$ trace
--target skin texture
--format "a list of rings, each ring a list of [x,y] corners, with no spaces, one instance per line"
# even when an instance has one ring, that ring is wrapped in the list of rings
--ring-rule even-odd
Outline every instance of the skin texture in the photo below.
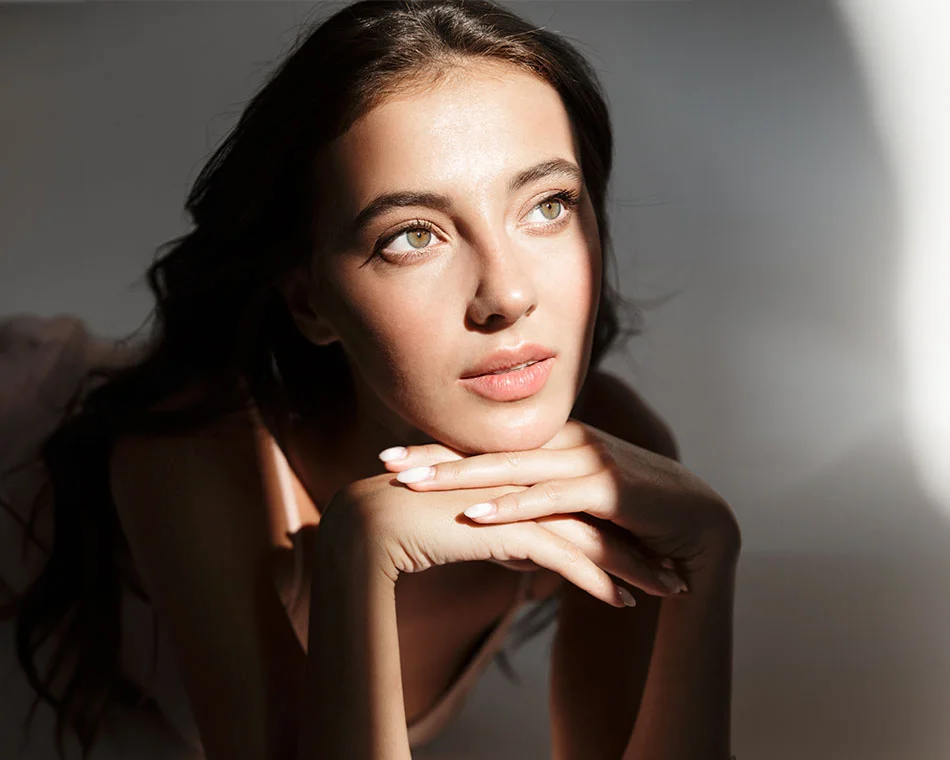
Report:
[[[382,101],[330,146],[319,166],[325,201],[315,212],[313,266],[291,282],[284,294],[300,330],[318,345],[340,340],[353,372],[358,402],[348,439],[334,441],[333,453],[349,471],[340,479],[350,482],[379,472],[378,451],[389,446],[438,443],[463,454],[463,467],[483,467],[472,455],[532,450],[522,461],[596,467],[598,451],[535,452],[563,432],[588,370],[602,269],[600,238],[586,188],[560,177],[540,179],[510,195],[506,187],[512,175],[542,161],[558,158],[579,163],[573,132],[561,99],[549,85],[515,68],[476,61]],[[622,709],[602,713],[597,729],[612,737],[596,757],[692,760],[727,757],[729,742],[732,589],[737,542],[710,540],[691,573],[689,592],[652,605],[648,616],[619,607],[595,619],[586,592],[565,591],[564,631],[558,650],[553,715],[555,756],[560,760],[592,757],[593,733],[579,724],[569,698],[586,686],[586,704],[618,703]],[[359,575],[369,563],[356,552],[357,562],[316,573],[315,608],[330,610],[337,626],[311,626],[305,710],[323,716],[324,723],[306,728],[299,757],[318,746],[327,757],[409,757],[402,705],[391,701],[401,679],[393,585]],[[624,488],[624,510],[652,510],[658,522],[725,508],[670,461],[618,442],[624,477],[598,479],[604,503],[621,500],[615,480],[638,485],[643,495]],[[533,397],[512,403],[491,402],[467,391],[457,379],[469,367],[495,348],[535,340],[558,352],[547,386]],[[446,210],[418,206],[389,211],[356,234],[348,224],[375,196],[402,190],[442,193],[452,202]],[[608,651],[616,676],[611,680],[585,671],[592,648],[605,653],[604,641],[648,643],[654,647],[617,645]],[[580,203],[574,211],[554,205],[552,216],[571,215],[563,226],[542,213],[538,204],[565,190],[580,191]],[[325,539],[345,559],[367,531],[354,531],[349,542]],[[418,229],[388,237],[420,219],[432,224],[431,234]],[[346,678],[360,685],[346,691],[346,705],[334,685]],[[731,539],[736,534],[726,528],[699,532]],[[569,507],[583,508],[575,487]],[[386,245],[382,258],[372,255],[377,242]],[[332,551],[317,552],[329,564]],[[357,672],[344,663],[363,663]]]
[[[347,441],[334,440],[334,453],[351,480],[379,470],[378,452],[385,447],[438,442],[465,453],[538,448],[555,436],[567,419],[587,374],[601,280],[602,254],[594,212],[583,183],[553,174],[508,194],[509,177],[541,161],[560,157],[580,166],[573,131],[561,99],[550,85],[507,64],[475,61],[451,68],[443,77],[420,80],[374,107],[331,145],[318,163],[324,201],[315,211],[314,254],[310,271],[297,273],[282,290],[299,329],[317,345],[341,341],[356,383],[358,403]],[[489,401],[465,389],[457,380],[465,370],[495,348],[535,341],[558,353],[546,387],[532,397],[514,402]],[[452,204],[445,212],[421,205],[390,210],[353,235],[351,221],[377,195],[402,189],[447,194]],[[374,258],[374,246],[414,220],[428,221],[433,229],[402,231]],[[540,205],[563,189],[581,193],[574,210],[556,200]],[[401,252],[418,258],[399,260]]]

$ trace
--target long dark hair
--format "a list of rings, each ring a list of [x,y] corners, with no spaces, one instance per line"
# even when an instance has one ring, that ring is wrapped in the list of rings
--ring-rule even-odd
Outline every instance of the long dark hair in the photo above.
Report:
[[[639,336],[641,315],[607,280],[610,246],[605,200],[612,163],[613,141],[607,102],[593,68],[568,41],[487,0],[365,0],[342,7],[302,36],[246,107],[238,122],[203,167],[185,203],[194,229],[160,246],[146,276],[155,298],[149,337],[132,363],[92,368],[39,453],[52,486],[53,540],[50,557],[36,580],[1,613],[16,616],[16,655],[37,695],[26,720],[29,724],[41,698],[56,710],[56,742],[61,757],[64,726],[74,729],[87,758],[108,707],[139,705],[145,696],[122,672],[119,659],[122,585],[130,582],[120,560],[128,549],[110,493],[108,466],[113,443],[123,433],[181,433],[253,404],[269,420],[308,415],[330,430],[339,422],[334,413],[353,392],[348,366],[339,344],[314,345],[299,332],[277,287],[285,275],[307,262],[311,249],[309,223],[318,201],[312,168],[322,148],[380,100],[421,76],[437,75],[468,56],[504,61],[543,79],[559,92],[577,136],[581,166],[598,224],[604,257],[604,271],[589,367],[594,370],[619,337]],[[557,616],[554,596],[518,622],[515,638],[520,645]],[[187,405],[161,411],[151,408],[188,388],[201,390]],[[41,645],[52,636],[55,648],[44,680],[35,662]],[[620,306],[629,307],[633,319],[625,330],[617,314]],[[64,677],[62,693],[54,695],[53,680]],[[132,589],[148,602],[144,588]]]

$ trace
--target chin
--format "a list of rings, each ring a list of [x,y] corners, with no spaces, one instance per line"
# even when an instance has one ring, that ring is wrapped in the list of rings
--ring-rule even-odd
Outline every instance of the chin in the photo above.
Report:
[[[529,450],[539,448],[553,438],[561,429],[568,420],[569,410],[558,415],[546,414],[532,414],[532,418],[519,421],[512,419],[494,425],[483,415],[479,423],[473,423],[457,436],[452,436],[453,440],[442,438],[446,444],[457,450],[470,454],[489,453],[499,451],[510,451]]]

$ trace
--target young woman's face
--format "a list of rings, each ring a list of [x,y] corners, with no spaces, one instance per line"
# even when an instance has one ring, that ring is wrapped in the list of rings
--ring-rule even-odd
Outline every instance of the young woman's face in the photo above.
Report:
[[[508,183],[526,170],[553,159],[580,168],[568,115],[555,89],[538,79],[507,66],[478,61],[437,84],[389,98],[360,119],[330,147],[320,164],[323,201],[315,223],[314,275],[319,282],[308,302],[318,316],[318,341],[341,340],[359,393],[357,430],[368,447],[438,441],[468,453],[535,448],[550,440],[566,422],[587,373],[600,288],[602,260],[597,223],[582,178],[563,171],[538,177],[513,190]],[[515,401],[490,400],[471,391],[459,378],[489,353],[524,342],[539,343],[556,353],[547,382],[537,394]],[[409,191],[444,196],[443,208],[422,202],[386,208],[354,229],[354,219],[379,195]],[[576,209],[554,196],[565,191],[579,194]]]

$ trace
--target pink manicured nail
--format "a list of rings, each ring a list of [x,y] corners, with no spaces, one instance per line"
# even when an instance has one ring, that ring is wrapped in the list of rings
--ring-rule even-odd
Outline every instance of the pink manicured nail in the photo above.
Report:
[[[422,466],[408,469],[397,474],[396,479],[403,483],[414,483],[430,479],[434,476],[435,472],[434,468],[430,466]]]
[[[683,580],[675,572],[665,569],[657,570],[657,575],[663,585],[667,587],[670,592],[675,594],[688,591],[688,588]]]
[[[395,461],[405,458],[408,452],[407,448],[400,446],[395,446],[382,450],[378,455],[379,459],[384,462]]]
[[[636,606],[636,602],[635,599],[630,592],[621,586],[617,586],[617,590],[621,600],[625,605],[629,607]]]
[[[478,503],[467,508],[464,512],[465,515],[470,518],[480,518],[494,513],[496,508],[494,504],[490,503]]]

